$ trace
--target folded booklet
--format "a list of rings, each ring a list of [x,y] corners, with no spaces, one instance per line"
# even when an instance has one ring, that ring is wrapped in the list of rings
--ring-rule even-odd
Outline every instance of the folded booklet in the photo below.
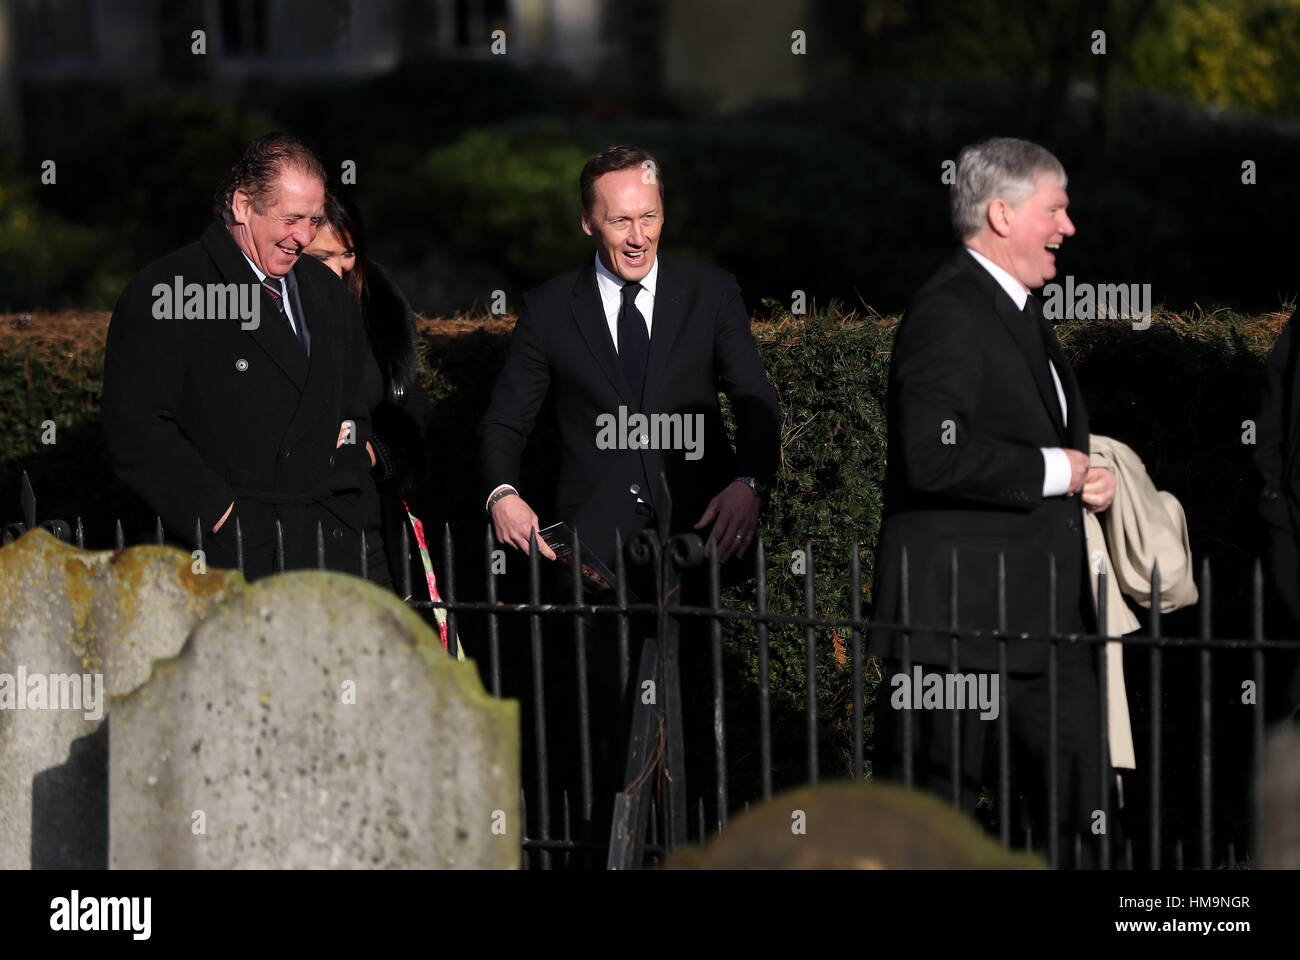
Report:
[[[579,541],[581,574],[586,585],[596,590],[613,592],[616,588],[617,582],[615,575],[585,544]],[[574,531],[567,523],[560,522],[539,531],[540,538],[548,544],[555,553],[558,559],[571,569],[573,565],[573,553]]]

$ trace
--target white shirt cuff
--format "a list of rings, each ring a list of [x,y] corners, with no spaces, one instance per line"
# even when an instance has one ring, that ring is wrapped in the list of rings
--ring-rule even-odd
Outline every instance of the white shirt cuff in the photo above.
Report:
[[[1062,496],[1068,492],[1072,475],[1072,471],[1069,458],[1063,448],[1040,448],[1044,462],[1044,475],[1042,497]]]

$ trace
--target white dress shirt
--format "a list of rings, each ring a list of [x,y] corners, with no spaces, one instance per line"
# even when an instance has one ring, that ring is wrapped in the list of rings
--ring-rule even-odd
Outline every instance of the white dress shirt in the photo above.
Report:
[[[618,352],[618,318],[622,303],[622,289],[626,282],[607,269],[597,253],[595,260],[595,268],[597,284],[614,348]],[[656,257],[645,277],[640,280],[641,288],[637,293],[634,304],[645,319],[648,339],[652,333],[653,315],[659,261]]]
[[[287,295],[287,286],[283,277],[274,281],[279,283],[282,301],[285,312],[296,337],[298,335],[296,322],[293,315],[290,299]],[[256,266],[241,248],[241,254],[252,268],[257,276],[260,283],[268,276]]]
[[[1064,495],[1068,491],[1072,475],[1069,459],[1061,447],[1040,448],[1044,463],[1043,497]],[[1016,305],[1023,312],[1029,293],[1026,287],[1009,273],[968,246],[966,251],[995,279]],[[1068,423],[1068,408],[1061,381],[1052,361],[1048,357],[1048,365],[1055,387],[1064,423]]]

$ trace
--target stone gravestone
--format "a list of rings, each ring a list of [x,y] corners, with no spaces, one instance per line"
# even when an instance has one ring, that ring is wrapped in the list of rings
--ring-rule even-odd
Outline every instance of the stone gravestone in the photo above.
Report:
[[[486,695],[472,664],[449,659],[424,621],[391,594],[349,575],[312,571],[268,578],[246,588],[197,627],[179,656],[154,663],[152,678],[138,690],[112,702],[109,859],[113,868],[353,868],[518,867],[520,855],[518,704]]]
[[[967,815],[958,812],[938,796],[890,783],[860,784],[846,781],[799,788],[781,795],[736,817],[708,845],[675,850],[666,863],[668,869],[1041,869],[1048,865],[1035,854],[1005,850]]]
[[[1265,869],[1300,870],[1300,729],[1283,724],[1273,730],[1268,738],[1263,765],[1258,777],[1256,793],[1258,834],[1257,843],[1259,866]]]
[[[185,552],[163,547],[139,547],[126,551],[80,551],[39,528],[0,550],[0,869],[106,867],[107,859],[106,711],[110,694],[126,693],[147,678],[155,657],[176,655],[195,622],[245,583],[241,575],[227,571],[196,572],[197,563]]]

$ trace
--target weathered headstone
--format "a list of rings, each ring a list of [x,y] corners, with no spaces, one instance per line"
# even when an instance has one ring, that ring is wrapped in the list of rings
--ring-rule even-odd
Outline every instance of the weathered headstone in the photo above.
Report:
[[[937,796],[891,784],[861,784],[841,782],[792,790],[735,818],[717,838],[705,846],[674,851],[666,866],[677,869],[1043,869],[1046,862],[1031,854],[1005,850],[969,817],[958,812]]]
[[[0,549],[0,869],[104,867],[107,862],[106,716],[109,694],[126,693],[147,678],[154,658],[176,655],[195,622],[245,583],[239,573],[211,570],[197,574],[194,560],[185,552],[163,547],[139,547],[126,551],[81,552],[39,529]]]
[[[1280,726],[1270,734],[1266,745],[1264,761],[1257,785],[1257,811],[1259,863],[1262,868],[1295,870],[1300,868],[1300,728]]]
[[[518,704],[486,695],[472,664],[452,661],[428,626],[393,595],[357,578],[315,571],[268,578],[246,588],[197,627],[180,656],[155,663],[150,681],[112,704],[110,787],[110,865],[115,868],[356,868],[517,867],[520,854]]]

